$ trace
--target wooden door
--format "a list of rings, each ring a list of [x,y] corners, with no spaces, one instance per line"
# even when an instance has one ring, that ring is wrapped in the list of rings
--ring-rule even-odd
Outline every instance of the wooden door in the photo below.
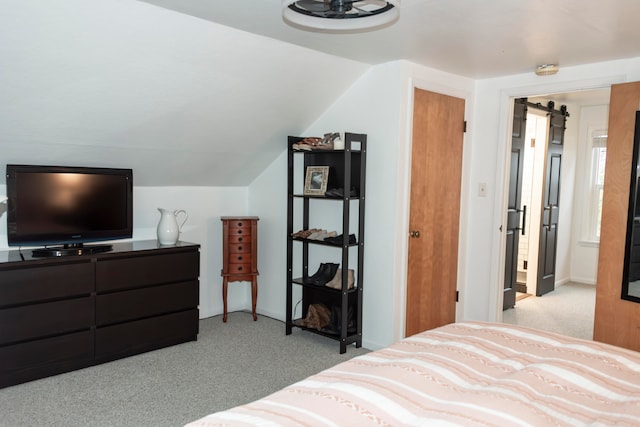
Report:
[[[640,109],[640,82],[611,85],[605,177],[602,211],[601,233],[598,264],[594,329],[594,340],[640,351],[640,304],[621,299],[628,215],[628,205],[630,198],[630,182],[632,162],[636,111]]]
[[[512,135],[512,144],[510,166],[510,174],[508,194],[506,237],[505,268],[503,303],[503,310],[514,307],[516,299],[517,266],[518,256],[519,232],[525,228],[523,223],[521,228],[521,212],[524,220],[524,212],[520,211],[523,173],[524,153],[526,130],[527,105],[525,99],[515,99],[514,104]]]
[[[457,277],[458,240],[465,100],[418,89],[414,89],[414,96],[410,218],[406,309],[406,336],[455,321]]]
[[[538,258],[538,270],[536,290],[536,295],[541,296],[555,289],[556,251],[557,247],[560,191],[560,180],[566,115],[555,111],[550,113],[549,130],[543,200],[543,207]]]

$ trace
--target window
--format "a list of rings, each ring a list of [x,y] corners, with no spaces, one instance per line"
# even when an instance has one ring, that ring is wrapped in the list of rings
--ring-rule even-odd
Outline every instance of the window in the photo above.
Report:
[[[605,172],[606,156],[607,130],[597,130],[592,132],[591,139],[591,166],[589,192],[588,225],[588,240],[599,242],[600,238],[600,234],[602,210],[603,193]]]

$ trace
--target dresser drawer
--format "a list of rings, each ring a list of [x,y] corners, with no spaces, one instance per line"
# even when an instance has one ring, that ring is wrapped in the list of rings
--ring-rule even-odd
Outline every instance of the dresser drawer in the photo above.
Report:
[[[244,274],[251,273],[251,263],[235,264],[230,263],[228,267],[228,274]]]
[[[197,279],[199,275],[199,251],[176,253],[156,255],[140,256],[116,259],[100,260],[96,263],[96,291],[100,292],[141,287],[157,284],[188,281]]]
[[[229,236],[249,236],[250,238],[252,231],[252,227],[250,226],[242,227],[238,227],[230,226],[229,229]]]
[[[92,331],[86,331],[12,345],[0,347],[0,387],[16,384],[38,378],[90,365],[94,354],[94,335]]]
[[[96,296],[96,326],[111,324],[189,309],[197,307],[199,302],[199,281],[193,281],[118,292]]]
[[[234,264],[241,264],[248,263],[250,264],[252,259],[251,254],[246,252],[236,253],[235,252],[229,254],[229,263]]]
[[[87,262],[85,263],[73,263],[50,266],[4,270],[0,270],[0,307],[30,303],[73,296],[88,295],[94,290],[94,264]]]
[[[100,362],[130,355],[196,339],[198,330],[198,309],[187,311],[130,322],[96,329],[96,359]]]
[[[74,299],[19,307],[0,310],[0,345],[20,341],[25,341],[37,338],[78,331],[90,328],[94,321],[94,297],[84,297]]]
[[[231,234],[228,236],[228,240],[230,244],[238,243],[249,244],[252,242],[251,235],[249,234],[241,235],[235,234]]]
[[[240,253],[251,253],[251,248],[252,250],[251,244],[231,244],[227,247],[229,248],[229,253],[233,254]]]
[[[256,221],[241,219],[237,219],[239,220],[229,220],[228,222],[230,230],[234,228],[248,228],[250,229],[252,225],[253,224],[251,223]]]

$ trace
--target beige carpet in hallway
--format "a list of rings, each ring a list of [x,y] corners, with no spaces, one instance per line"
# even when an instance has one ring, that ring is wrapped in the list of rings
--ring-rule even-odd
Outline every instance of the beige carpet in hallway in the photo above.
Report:
[[[569,336],[591,340],[593,336],[593,330],[595,303],[595,286],[570,282],[557,287],[554,291],[541,297],[531,296],[516,302],[516,308],[503,311],[503,322],[511,324],[520,325],[563,334]]]

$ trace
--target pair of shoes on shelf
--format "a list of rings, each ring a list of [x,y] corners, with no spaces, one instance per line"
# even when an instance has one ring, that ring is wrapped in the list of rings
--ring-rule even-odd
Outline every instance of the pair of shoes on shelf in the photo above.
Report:
[[[331,281],[327,282],[325,286],[335,289],[342,290],[342,269],[338,268],[334,277]],[[354,270],[350,269],[347,272],[347,285],[348,285],[347,289],[352,289],[354,286]]]
[[[308,278],[307,282],[319,286],[323,286],[334,278],[339,268],[339,264],[335,263],[321,263],[317,272]]]
[[[334,150],[334,141],[340,137],[339,132],[328,133],[324,134],[324,137],[313,146],[312,145],[312,150]]]
[[[311,234],[319,232],[324,230],[313,228],[312,229],[304,230],[300,230],[297,232],[291,234],[291,237],[296,238],[308,238]]]
[[[327,238],[335,237],[338,233],[335,231],[327,232],[327,230],[320,230],[320,231],[313,233],[307,237],[307,239],[314,240],[318,240],[323,241]]]
[[[337,245],[342,245],[343,243],[343,234],[333,237],[329,237],[324,239],[325,242]],[[357,242],[354,234],[350,234],[348,237],[348,243],[349,245],[354,244]]]
[[[323,138],[315,137],[308,137],[304,138],[296,143],[292,144],[292,149],[297,151],[328,150],[334,150],[334,141],[339,138],[339,132],[334,132],[332,133],[326,133]]]
[[[329,197],[342,198],[344,197],[344,189],[342,188],[333,188],[335,189],[330,189],[325,192],[325,197]],[[358,195],[358,190],[356,187],[352,187],[350,191],[349,192],[349,197],[357,197]]]
[[[331,314],[330,323],[321,330],[324,332],[339,335],[341,331],[342,319],[342,311],[340,306],[332,305],[330,308]],[[350,304],[347,308],[347,334],[352,334],[356,332],[356,326],[354,316],[354,306]]]
[[[306,137],[296,143],[292,144],[292,149],[298,151],[311,151],[313,146],[314,146],[319,143],[322,139],[323,138],[315,137]]]
[[[299,326],[320,330],[326,327],[330,324],[332,314],[330,308],[323,304],[310,304],[308,308],[306,317],[295,322]]]

